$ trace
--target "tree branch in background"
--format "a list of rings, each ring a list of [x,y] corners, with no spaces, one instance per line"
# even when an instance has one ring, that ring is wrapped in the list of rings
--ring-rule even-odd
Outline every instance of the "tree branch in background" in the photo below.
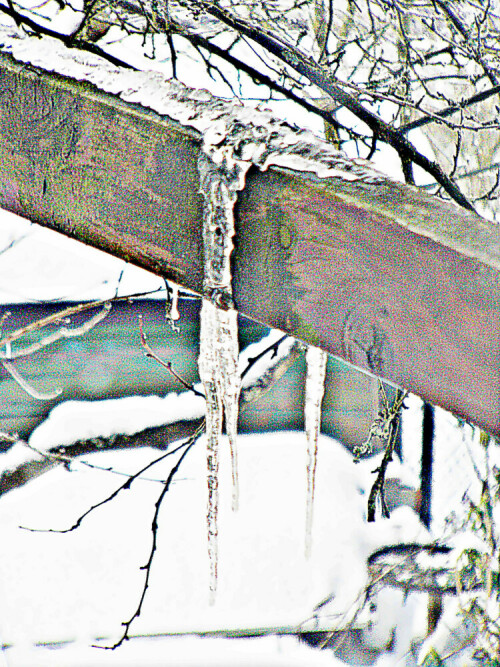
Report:
[[[8,6],[0,5],[0,11],[13,19],[18,26],[22,26],[31,30],[36,36],[40,36],[44,35],[58,40],[62,42],[69,48],[74,48],[86,51],[102,57],[112,64],[129,69],[137,69],[124,61],[108,53],[96,44],[76,37],[73,35],[67,35],[43,26],[36,21],[25,15],[18,12],[12,5]]]
[[[391,461],[398,431],[401,410],[404,406],[404,400],[408,395],[408,391],[397,390],[394,402],[390,405],[383,385],[379,380],[379,393],[381,397],[381,403],[379,411],[371,426],[367,440],[360,446],[353,449],[355,463],[359,461],[361,456],[370,455],[373,451],[373,446],[376,441],[384,444],[385,449],[381,463],[375,471],[377,476],[370,493],[368,501],[367,518],[368,522],[375,522],[376,506],[377,500],[380,499],[383,517],[389,517],[389,512],[384,497],[384,487],[385,477],[388,466]]]
[[[64,338],[81,335],[77,330],[71,330],[63,326],[57,331],[58,337],[52,338],[45,343],[43,338],[41,344],[17,351],[11,350],[11,344],[15,341],[46,327],[63,321],[67,324],[71,316],[100,307],[102,308],[102,312],[90,319],[90,328],[103,319],[110,311],[112,301],[116,301],[131,298],[129,295],[128,297],[119,297],[112,299],[87,302],[66,308],[44,318],[39,319],[6,335],[2,335],[0,342],[0,347],[7,347],[7,352],[0,352],[0,358],[10,360],[24,356],[30,355],[57,340]],[[82,326],[80,330],[85,334],[87,330]],[[6,318],[2,318],[2,323],[6,322]]]
[[[400,132],[408,133],[410,131],[445,118],[458,112],[467,107],[485,100],[495,95],[500,94],[500,85],[493,86],[494,87],[476,94],[457,104],[453,104],[443,110],[435,112],[430,115],[424,116],[413,121],[406,123],[398,128]]]
[[[178,421],[174,423],[145,429],[132,435],[118,434],[107,437],[96,437],[78,440],[70,445],[57,445],[45,451],[37,451],[37,457],[17,465],[15,469],[3,471],[0,476],[0,496],[21,487],[45,473],[61,465],[67,465],[83,456],[107,451],[145,447],[160,449],[165,449],[172,443],[190,436],[203,420],[196,419]],[[20,447],[24,444],[31,449],[30,445],[18,440],[12,434],[9,441],[16,442]],[[103,470],[99,466],[83,461],[78,462],[88,467]],[[111,469],[103,469],[108,472],[115,472]]]
[[[32,397],[38,400],[53,400],[62,393],[62,389],[57,389],[53,391],[45,392],[40,392],[33,387],[24,379],[11,362],[3,360],[1,362],[3,367],[20,387],[28,394]]]
[[[453,10],[451,4],[444,0],[432,0],[441,10],[450,21],[464,40],[468,50],[473,53],[475,59],[482,67],[486,75],[490,80],[493,86],[498,86],[499,82],[498,78],[492,69],[485,60],[481,52],[480,44],[473,37],[469,28],[464,25],[464,24]],[[489,3],[488,1],[483,11],[487,12]]]
[[[247,36],[313,83],[354,114],[369,127],[378,138],[395,148],[404,166],[410,161],[421,167],[432,176],[457,203],[470,210],[475,209],[462,193],[456,184],[448,177],[437,163],[432,161],[418,151],[399,130],[392,127],[375,114],[366,108],[354,97],[342,88],[341,82],[312,59],[300,52],[297,48],[285,43],[260,26],[256,27],[247,21],[236,17],[226,10],[203,0],[196,0],[196,5],[231,28]]]
[[[177,57],[173,51],[172,34],[176,33],[197,48],[203,48],[221,58],[237,70],[245,72],[254,80],[287,97],[336,127],[340,127],[354,138],[356,134],[355,130],[339,124],[333,111],[322,109],[295,93],[292,88],[253,68],[231,53],[233,46],[223,49],[202,34],[200,16],[208,16],[227,28],[250,39],[280,61],[326,93],[341,106],[345,107],[370,128],[374,139],[387,143],[397,151],[408,182],[412,182],[412,164],[417,165],[433,177],[452,199],[469,210],[473,210],[473,206],[451,177],[445,173],[441,166],[421,153],[405,136],[409,129],[423,126],[440,115],[444,118],[463,106],[461,103],[448,105],[448,109],[430,112],[431,116],[404,124],[399,128],[394,127],[364,105],[357,97],[345,89],[351,85],[335,76],[333,64],[326,62],[318,63],[269,29],[269,25],[279,26],[279,21],[249,21],[238,16],[233,12],[207,0],[198,0],[188,5],[182,1],[179,5],[197,17],[195,22],[181,22],[168,11],[163,15],[153,8],[148,9],[146,5],[120,0],[114,4],[102,0],[102,6],[114,15],[114,20],[109,19],[110,25],[116,25],[126,32],[142,32],[136,28],[132,29],[120,12],[132,14],[145,20],[144,36],[160,31],[164,33],[172,55],[172,65],[177,76]],[[73,35],[65,35],[41,25],[12,6],[0,6],[0,10],[31,31],[61,40],[69,47],[83,49],[101,56],[116,65],[129,66],[88,39],[82,39],[78,30]],[[494,91],[498,83],[492,69],[482,56],[479,47],[472,48],[459,18],[443,3],[438,3],[453,27],[466,41],[471,55],[494,84]],[[433,50],[428,54],[415,51],[417,57],[413,59],[413,73],[418,64],[436,55]],[[481,101],[493,93],[480,93],[471,97]],[[436,50],[436,53],[453,52],[454,45]],[[364,91],[369,95],[373,92],[373,86],[369,82]],[[326,34],[323,46],[324,54],[328,38]],[[405,106],[405,99],[393,102]],[[366,138],[358,136],[355,140],[365,142]],[[221,33],[210,25],[213,34]],[[230,89],[232,83],[223,75]],[[421,77],[418,82],[425,87],[425,82]],[[332,11],[329,15],[330,28],[332,23]],[[360,49],[362,43],[353,38]],[[367,52],[363,57],[375,57]],[[399,11],[398,3],[391,3]],[[333,58],[342,56],[339,51]],[[215,67],[207,62],[209,68]]]
[[[172,20],[171,29],[177,34],[188,41],[194,46],[203,48],[222,59],[237,69],[245,73],[256,83],[267,86],[271,90],[295,102],[301,106],[307,111],[319,116],[329,123],[333,125],[338,129],[342,128],[345,132],[351,133],[360,137],[361,135],[342,125],[331,112],[318,106],[305,98],[298,95],[292,90],[280,84],[267,75],[259,71],[247,63],[236,57],[227,49],[222,48],[200,35],[188,32],[182,25]]]
[[[188,437],[199,428],[204,419],[196,418],[148,428],[134,434],[118,434],[107,437],[95,437],[78,440],[69,445],[55,445],[45,451],[35,450],[36,457],[17,465],[15,469],[3,471],[0,475],[0,496],[12,490],[23,486],[32,480],[60,465],[67,465],[83,456],[100,452],[121,449],[131,449],[139,447],[149,447],[159,449],[165,449],[172,443]],[[274,386],[303,352],[303,344],[298,341],[293,343],[287,353],[281,356],[277,355],[277,346],[285,341],[283,338],[269,346],[261,353],[250,359],[241,375],[246,375],[252,366],[270,351],[273,356],[260,375],[243,386],[240,399],[243,405],[257,401]],[[24,445],[31,448],[29,444],[18,440],[17,436],[9,434],[9,442],[17,442],[20,447]],[[93,468],[101,469],[99,466],[82,461],[78,463]]]

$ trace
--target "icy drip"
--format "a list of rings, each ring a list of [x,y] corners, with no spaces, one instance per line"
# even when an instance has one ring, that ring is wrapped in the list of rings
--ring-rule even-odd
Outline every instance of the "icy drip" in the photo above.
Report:
[[[211,599],[213,603],[217,586],[218,540],[218,500],[219,446],[224,418],[231,451],[233,494],[232,499],[233,511],[238,507],[238,476],[236,443],[239,399],[241,388],[241,381],[238,366],[238,337],[237,314],[233,307],[230,258],[233,247],[234,225],[233,209],[238,191],[244,182],[245,166],[231,159],[230,152],[219,149],[209,156],[202,152],[199,157],[200,189],[205,201],[204,210],[203,244],[204,248],[204,298],[201,311],[200,334],[199,375],[205,389],[206,404],[207,461],[208,505],[207,514],[208,548],[210,564],[210,585]]]
[[[171,323],[174,327],[174,323],[179,320],[180,317],[178,308],[179,306],[179,288],[177,284],[171,282],[166,280],[167,294],[167,318]]]
[[[307,371],[305,390],[305,427],[307,443],[307,480],[305,551],[306,557],[310,556],[312,544],[312,531],[316,468],[317,464],[318,440],[321,428],[321,405],[324,393],[324,387],[326,374],[327,354],[319,348],[308,346],[306,355]]]

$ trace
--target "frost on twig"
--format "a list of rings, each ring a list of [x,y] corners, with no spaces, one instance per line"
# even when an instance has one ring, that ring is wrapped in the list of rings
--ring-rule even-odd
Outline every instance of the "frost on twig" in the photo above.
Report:
[[[63,338],[69,338],[84,335],[107,316],[111,308],[111,302],[99,300],[72,306],[19,328],[8,334],[2,336],[0,340],[0,348],[6,347],[6,352],[0,351],[0,359],[12,360],[32,354]],[[58,324],[64,322],[56,331],[45,336],[36,343],[17,350],[10,348],[13,342],[53,324]],[[101,306],[101,310],[80,326],[67,328],[68,318],[81,312],[93,309]]]
[[[139,326],[140,330],[141,344],[145,351],[145,356],[152,359],[164,368],[186,389],[191,392],[196,396],[200,396],[202,398],[206,397],[192,385],[189,383],[174,370],[170,361],[164,361],[155,353],[149,344],[144,329],[142,314],[139,314]]]
[[[62,389],[57,389],[51,392],[40,392],[30,385],[21,375],[16,369],[12,363],[2,359],[1,363],[3,367],[23,390],[32,397],[39,400],[51,400],[62,394]]]
[[[320,349],[312,346],[308,346],[306,356],[307,370],[305,392],[305,427],[307,442],[307,487],[306,510],[305,554],[308,558],[311,552],[312,540],[313,506],[314,502],[318,444],[318,439],[321,428],[321,405],[324,393],[327,361],[327,353]]]
[[[361,456],[372,454],[374,441],[384,446],[384,453],[381,463],[374,471],[377,475],[376,479],[372,486],[368,499],[367,518],[368,522],[374,522],[375,520],[377,502],[379,499],[383,517],[388,518],[389,512],[384,495],[384,487],[386,472],[389,464],[392,460],[392,456],[399,428],[401,410],[404,406],[404,401],[409,391],[398,389],[393,404],[389,403],[383,383],[379,380],[380,409],[371,426],[367,440],[353,450],[355,462],[359,462]]]

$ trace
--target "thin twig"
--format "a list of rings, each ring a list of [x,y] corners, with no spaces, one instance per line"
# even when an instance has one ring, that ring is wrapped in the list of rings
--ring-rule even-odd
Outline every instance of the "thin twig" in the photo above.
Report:
[[[198,397],[205,398],[205,395],[181,377],[172,367],[171,361],[166,362],[156,355],[147,341],[146,335],[144,331],[142,314],[139,314],[139,322],[141,342],[142,347],[146,350],[146,357],[153,359],[163,367],[176,379],[180,382],[183,387]]]
[[[157,549],[158,521],[159,512],[163,501],[170,488],[172,481],[179,469],[184,459],[193,446],[205,430],[205,422],[204,422],[187,441],[180,447],[185,446],[185,449],[171,470],[166,480],[163,488],[155,504],[155,509],[152,521],[152,542],[149,556],[145,565],[139,568],[145,571],[145,577],[144,584],[137,608],[129,619],[121,624],[124,626],[124,631],[120,639],[114,644],[110,646],[102,646],[94,645],[95,648],[99,648],[107,650],[113,650],[117,648],[125,642],[129,638],[128,633],[133,621],[140,616],[149,585],[153,560]]]
[[[107,497],[103,500],[93,505],[88,509],[77,519],[73,525],[65,529],[52,529],[54,528],[44,529],[32,528],[24,526],[18,526],[22,529],[32,532],[57,533],[68,533],[74,531],[82,524],[83,520],[95,510],[109,502],[119,495],[121,491],[130,489],[132,483],[140,477],[144,472],[163,460],[177,452],[187,444],[184,443],[151,461],[135,473],[128,476],[128,479]]]
[[[236,16],[220,6],[206,0],[196,0],[195,4],[231,28],[247,36],[321,89],[367,124],[377,137],[391,145],[403,161],[410,160],[432,175],[435,179],[454,200],[465,208],[474,211],[475,209],[453,181],[444,172],[439,165],[420,153],[415,147],[399,130],[392,127],[371,111],[362,105],[358,98],[352,95],[343,88],[342,83],[331,72],[320,66],[294,46],[285,43],[271,32],[261,26],[257,27],[247,21]]]

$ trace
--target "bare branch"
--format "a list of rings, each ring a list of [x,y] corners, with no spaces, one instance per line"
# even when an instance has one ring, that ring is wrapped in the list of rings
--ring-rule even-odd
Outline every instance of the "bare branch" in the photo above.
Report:
[[[79,440],[70,445],[62,446],[54,446],[45,452],[39,452],[36,458],[22,463],[12,470],[4,470],[0,475],[0,496],[21,487],[43,474],[60,465],[66,465],[73,460],[88,454],[121,449],[128,449],[141,447],[166,448],[171,443],[190,436],[200,425],[203,420],[195,419],[191,420],[184,420],[156,427],[151,427],[132,435],[118,434],[106,438],[102,437]],[[97,467],[83,461],[82,464],[92,467]]]
[[[398,153],[403,163],[413,162],[432,175],[435,179],[454,200],[462,206],[470,210],[474,208],[457,186],[444,172],[438,164],[432,161],[418,151],[399,130],[393,128],[371,111],[367,109],[354,97],[343,88],[341,83],[336,77],[302,53],[295,47],[286,44],[261,26],[256,27],[247,21],[236,17],[226,10],[205,0],[196,0],[196,5],[231,28],[247,36],[301,74],[353,113],[371,129],[377,137],[391,145]]]
[[[178,380],[183,387],[192,392],[197,396],[205,399],[205,395],[201,392],[195,389],[195,387],[183,379],[172,367],[171,361],[165,362],[156,355],[148,343],[146,335],[143,326],[143,318],[141,314],[139,316],[139,320],[141,343],[146,352],[145,356],[153,359],[168,371],[174,378]]]
[[[0,347],[6,346],[30,333],[37,331],[49,325],[57,323],[66,319],[71,316],[97,307],[101,307],[108,311],[111,306],[111,300],[101,300],[83,303],[64,309],[44,318],[39,319],[4,336],[0,340]],[[3,356],[3,358],[10,359],[17,358],[14,356]],[[113,300],[121,300],[121,297]]]
[[[23,529],[32,532],[68,533],[74,531],[82,524],[83,520],[95,510],[111,501],[118,496],[121,491],[130,489],[133,482],[139,478],[147,470],[168,457],[176,453],[181,449],[187,445],[184,441],[182,444],[151,461],[135,473],[127,476],[127,480],[108,496],[101,501],[93,505],[81,515],[69,528],[63,529],[47,529],[31,528],[24,526],[19,527]],[[58,456],[58,460],[64,460],[65,457]],[[203,424],[198,428],[202,429]]]
[[[433,122],[440,122],[438,121],[456,113],[462,109],[485,100],[494,95],[500,94],[500,85],[493,86],[494,87],[476,94],[465,100],[457,104],[453,104],[443,110],[431,114],[407,123],[401,126],[399,130],[406,133],[412,130],[426,125]]]
[[[121,637],[116,643],[111,646],[102,646],[96,645],[94,647],[109,650],[113,650],[119,647],[125,641],[129,638],[128,633],[133,621],[140,616],[149,585],[151,570],[157,548],[158,520],[159,512],[164,499],[170,488],[170,486],[182,463],[188,453],[205,430],[205,422],[203,421],[202,425],[194,432],[192,436],[177,449],[178,450],[185,446],[184,452],[180,456],[178,460],[171,470],[164,484],[164,486],[155,504],[155,509],[152,521],[152,543],[148,559],[145,565],[140,568],[145,571],[145,579],[144,584],[137,608],[132,615],[127,621],[122,623],[125,629]]]

